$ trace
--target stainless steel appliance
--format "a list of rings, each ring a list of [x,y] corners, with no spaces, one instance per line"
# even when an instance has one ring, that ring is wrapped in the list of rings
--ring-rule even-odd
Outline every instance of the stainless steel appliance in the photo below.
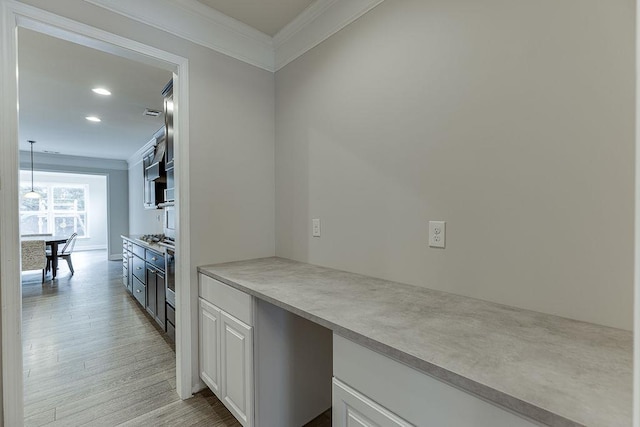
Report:
[[[175,308],[175,250],[170,248],[165,245],[166,249],[165,254],[165,271],[166,279],[165,281],[166,285],[166,302]]]
[[[163,222],[164,232],[166,239],[173,241],[175,240],[176,230],[176,224],[175,207],[173,204],[165,203],[163,206],[163,214],[164,218]]]

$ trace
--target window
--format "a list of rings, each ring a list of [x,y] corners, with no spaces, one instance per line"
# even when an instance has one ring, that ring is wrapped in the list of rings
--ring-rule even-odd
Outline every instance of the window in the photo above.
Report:
[[[34,191],[41,195],[41,199],[29,199],[21,197],[32,189],[30,183],[22,182],[20,188],[20,234],[37,234],[50,233],[54,235],[69,235],[75,232],[80,237],[88,237],[87,218],[88,192],[88,186],[84,184],[44,183],[34,183]]]

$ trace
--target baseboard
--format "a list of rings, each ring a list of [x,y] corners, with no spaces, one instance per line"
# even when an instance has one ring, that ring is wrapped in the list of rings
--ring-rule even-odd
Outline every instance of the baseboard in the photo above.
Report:
[[[104,245],[88,245],[84,246],[76,246],[75,251],[87,251],[102,250],[106,250],[108,246]]]
[[[122,254],[111,254],[113,255],[109,255],[108,259],[111,261],[123,260]]]

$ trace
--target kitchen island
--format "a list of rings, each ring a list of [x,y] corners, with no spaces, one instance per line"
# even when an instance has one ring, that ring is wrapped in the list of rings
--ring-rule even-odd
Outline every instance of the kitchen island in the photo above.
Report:
[[[505,410],[508,415],[516,414],[534,423],[556,426],[630,426],[632,414],[632,332],[625,331],[408,285],[279,258],[265,258],[200,267],[201,277],[209,277],[259,300],[265,301],[334,332],[334,347],[359,346],[376,353],[371,357],[381,356],[436,379]],[[337,360],[334,348],[334,371],[348,365]],[[402,384],[395,384],[395,394],[402,393]],[[406,425],[398,421],[394,425]]]

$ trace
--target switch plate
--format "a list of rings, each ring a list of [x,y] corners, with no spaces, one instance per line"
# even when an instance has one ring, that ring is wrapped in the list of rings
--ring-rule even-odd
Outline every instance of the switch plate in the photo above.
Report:
[[[446,221],[429,221],[429,246],[439,248],[445,248],[445,229]]]
[[[312,219],[312,237],[320,237],[321,233],[320,224],[320,219]]]

